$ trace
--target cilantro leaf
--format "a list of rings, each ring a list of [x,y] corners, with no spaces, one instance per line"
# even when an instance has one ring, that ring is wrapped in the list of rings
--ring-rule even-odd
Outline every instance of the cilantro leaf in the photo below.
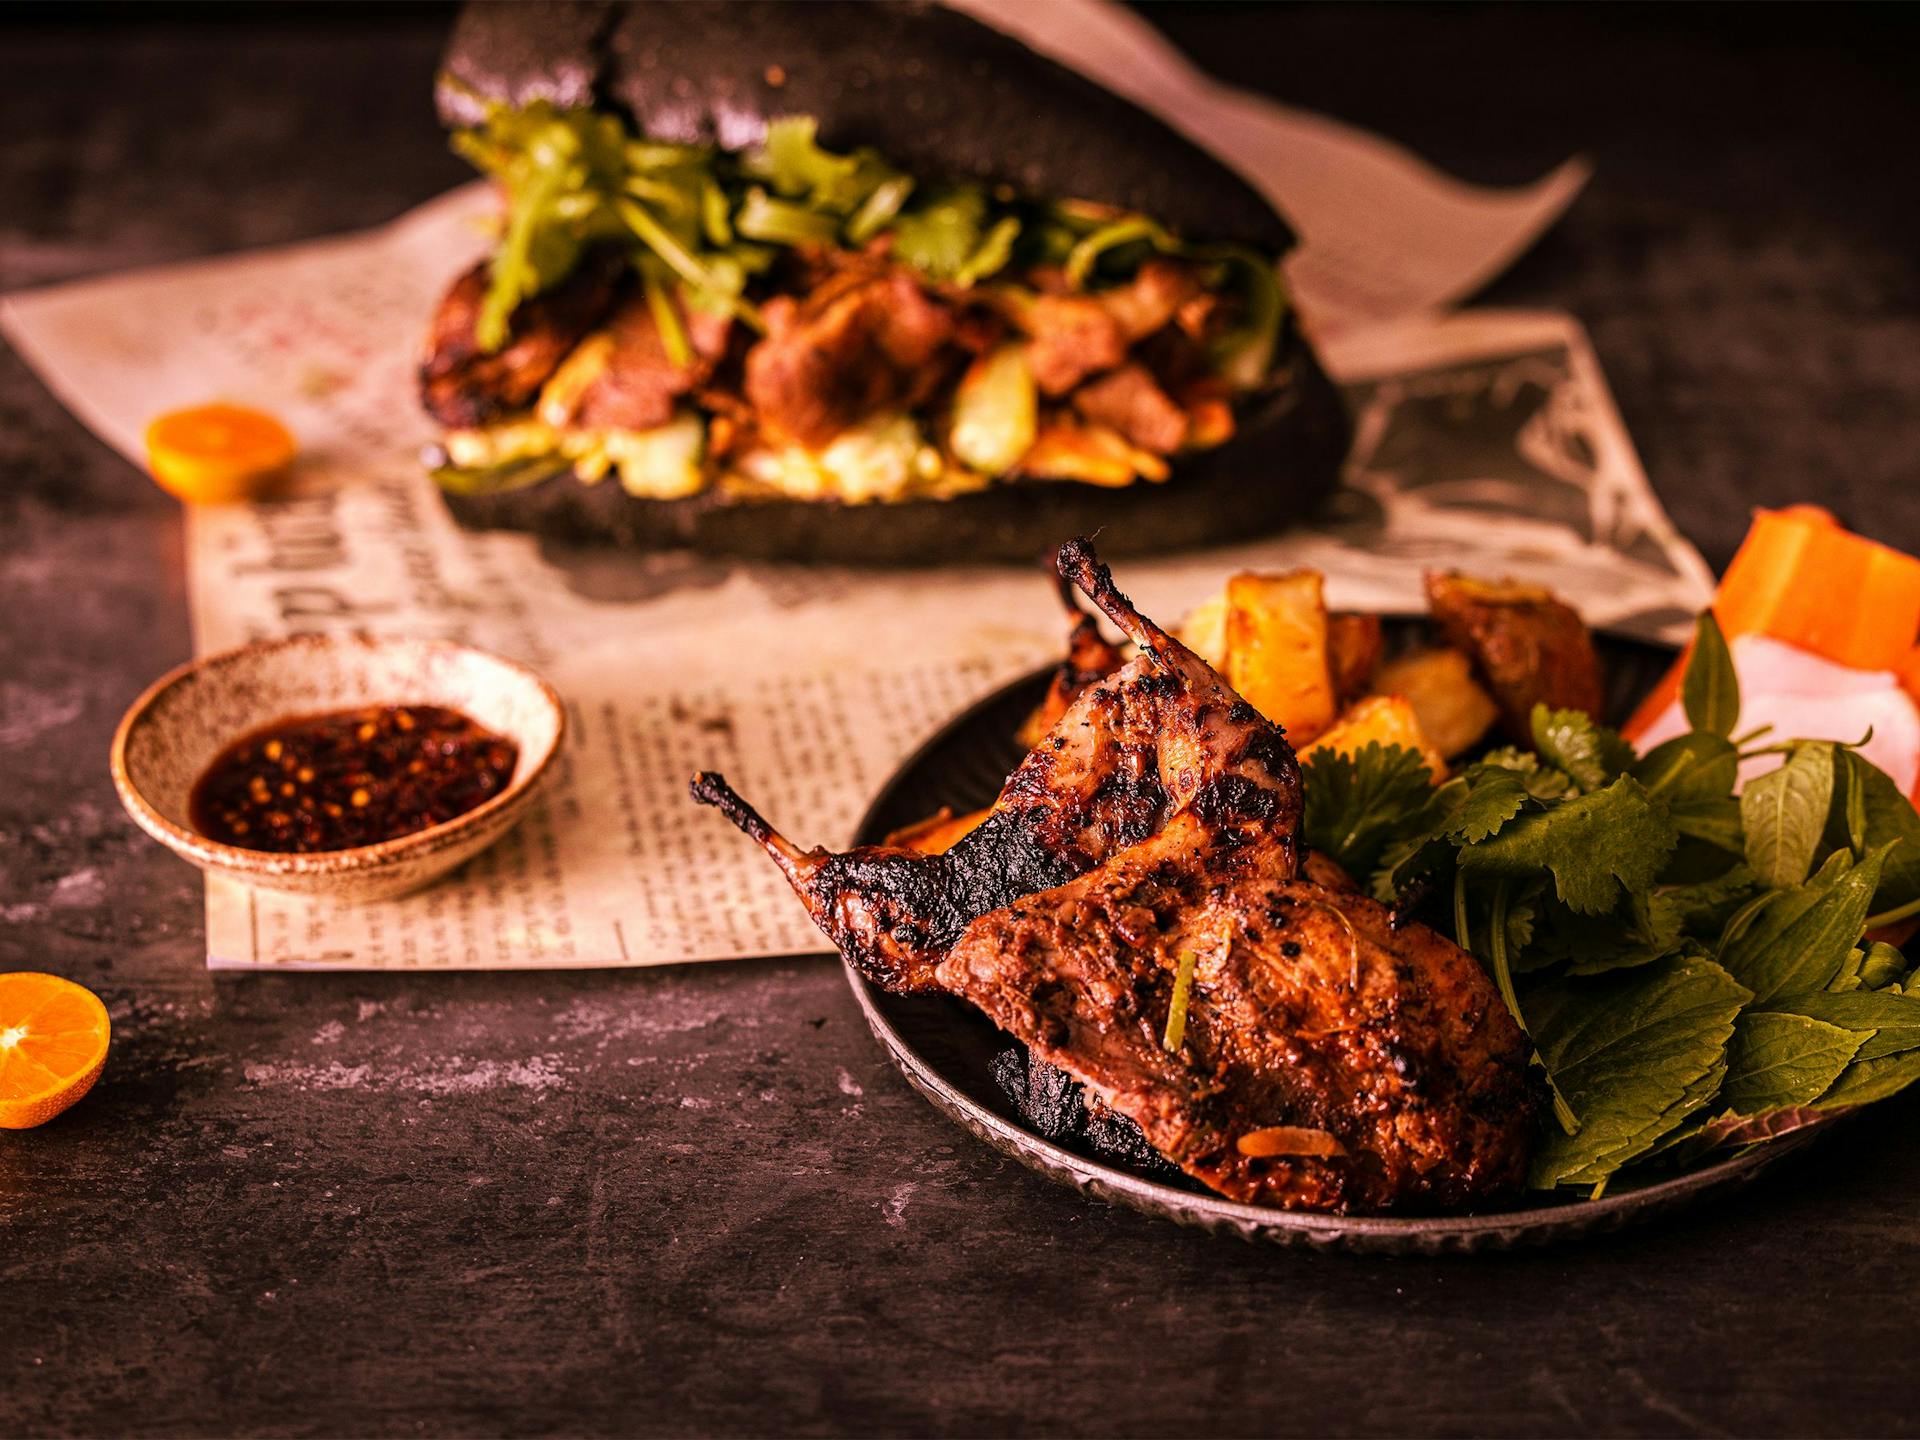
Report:
[[[1486,769],[1476,773],[1466,796],[1450,817],[1447,835],[1465,844],[1482,843],[1495,835],[1527,806],[1530,796],[1523,779],[1512,772],[1501,769]]]
[[[1739,1016],[1728,1052],[1728,1073],[1718,1100],[1729,1112],[1749,1117],[1812,1103],[1830,1088],[1861,1049],[1865,1035],[1812,1017],[1774,1012],[1748,1012]]]
[[[1486,754],[1476,767],[1498,768],[1517,772],[1530,797],[1547,802],[1562,797],[1572,788],[1572,779],[1563,771],[1546,766],[1535,752],[1512,746],[1503,746]]]
[[[1331,750],[1318,751],[1302,765],[1305,804],[1302,828],[1307,844],[1331,858],[1351,875],[1370,875],[1387,844],[1419,815],[1433,797],[1432,774],[1418,751],[1400,745],[1385,747],[1373,740],[1351,756]]]
[[[1555,1081],[1581,1122],[1576,1134],[1569,1136],[1549,1128],[1534,1155],[1529,1182],[1537,1188],[1598,1184],[1709,1104],[1727,1069],[1726,1048],[1749,992],[1710,959],[1690,957],[1663,961],[1651,967],[1593,978],[1556,980],[1530,990],[1525,997],[1533,1040]]]
[[[1545,810],[1519,815],[1497,833],[1461,851],[1460,863],[1466,871],[1520,877],[1550,871],[1558,897],[1577,912],[1597,915],[1614,908],[1624,889],[1637,892],[1651,888],[1677,838],[1672,825],[1632,777],[1622,777],[1598,792],[1577,796]]]
[[[1740,813],[1745,832],[1745,854],[1749,867],[1765,882],[1778,887],[1797,886],[1807,878],[1826,827],[1834,789],[1834,748],[1830,742],[1797,742],[1784,765],[1747,783],[1740,798]]]
[[[1723,737],[1731,736],[1741,710],[1738,678],[1723,632],[1710,608],[1698,616],[1693,647],[1682,682],[1682,708],[1693,730]]]
[[[1631,747],[1614,732],[1598,724],[1585,712],[1574,710],[1553,710],[1538,702],[1531,713],[1531,730],[1535,748],[1545,763],[1566,773],[1581,790],[1591,793],[1600,790],[1633,766],[1635,757]]]
[[[1477,844],[1495,835],[1531,802],[1526,785],[1519,773],[1498,766],[1475,766],[1436,789],[1404,838],[1384,849],[1380,858],[1382,869],[1375,882],[1376,896],[1390,901],[1414,879],[1439,867],[1459,846]]]

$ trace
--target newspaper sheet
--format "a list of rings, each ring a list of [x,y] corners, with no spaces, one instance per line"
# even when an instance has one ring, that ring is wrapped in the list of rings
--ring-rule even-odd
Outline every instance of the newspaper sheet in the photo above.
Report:
[[[512,835],[450,879],[403,901],[353,908],[208,884],[208,962],[218,968],[468,968],[653,964],[825,950],[771,868],[717,816],[686,801],[685,780],[695,767],[721,768],[790,833],[807,841],[845,842],[869,796],[918,741],[967,701],[1057,655],[1064,627],[1046,578],[1019,570],[960,568],[892,574],[744,565],[692,556],[560,551],[523,536],[469,534],[453,525],[415,457],[430,431],[414,405],[410,367],[424,319],[448,278],[484,249],[485,194],[470,186],[370,234],[49,289],[0,301],[0,328],[77,416],[138,464],[144,423],[159,411],[220,398],[276,412],[303,443],[296,485],[273,501],[192,511],[186,559],[196,646],[202,653],[270,635],[346,630],[455,637],[530,661],[549,677],[570,706],[571,742],[543,803]],[[1598,623],[1645,636],[1678,636],[1711,579],[1654,500],[1580,327],[1559,314],[1478,312],[1335,333],[1326,356],[1354,405],[1359,438],[1342,493],[1312,528],[1214,552],[1126,565],[1122,580],[1151,614],[1177,617],[1238,568],[1314,564],[1327,572],[1337,607],[1417,610],[1421,566],[1443,564],[1547,579]]]

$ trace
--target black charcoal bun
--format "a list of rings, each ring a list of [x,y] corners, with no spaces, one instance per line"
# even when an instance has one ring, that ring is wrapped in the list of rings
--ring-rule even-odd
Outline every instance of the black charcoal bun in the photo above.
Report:
[[[1189,239],[1242,242],[1278,257],[1295,242],[1288,223],[1238,174],[1153,115],[995,29],[930,0],[686,0],[682,3],[557,2],[469,4],[455,25],[437,98],[441,118],[449,127],[475,124],[486,100],[596,104],[624,111],[649,138],[744,149],[760,141],[770,120],[801,113],[818,119],[822,143],[839,150],[869,144],[918,178],[1005,184],[1030,199],[1089,199],[1156,217]]]

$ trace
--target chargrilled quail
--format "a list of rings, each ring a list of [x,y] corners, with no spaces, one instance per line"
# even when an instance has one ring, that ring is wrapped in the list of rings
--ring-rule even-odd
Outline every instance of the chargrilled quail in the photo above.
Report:
[[[941,856],[876,846],[836,855],[788,844],[714,775],[695,778],[696,797],[721,806],[774,856],[822,928],[863,975],[893,989],[946,989],[971,1001],[1042,1060],[1066,1072],[1188,1174],[1233,1199],[1334,1211],[1459,1208],[1503,1195],[1521,1183],[1534,1106],[1525,1039],[1474,959],[1425,926],[1392,927],[1387,910],[1359,893],[1303,879],[1295,835],[1302,807],[1299,771],[1287,742],[1193,653],[1133,608],[1082,540],[1061,548],[1060,569],[1139,646],[1139,657],[1082,694],[1012,776],[986,822]]]

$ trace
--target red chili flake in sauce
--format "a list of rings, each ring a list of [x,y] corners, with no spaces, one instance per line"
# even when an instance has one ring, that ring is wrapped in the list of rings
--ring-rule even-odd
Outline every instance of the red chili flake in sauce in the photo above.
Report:
[[[437,705],[359,708],[285,720],[246,735],[225,749],[197,782],[189,805],[194,828],[215,841],[268,852],[318,852],[371,844],[414,833],[474,809],[507,787],[517,761],[517,746],[458,711]]]

